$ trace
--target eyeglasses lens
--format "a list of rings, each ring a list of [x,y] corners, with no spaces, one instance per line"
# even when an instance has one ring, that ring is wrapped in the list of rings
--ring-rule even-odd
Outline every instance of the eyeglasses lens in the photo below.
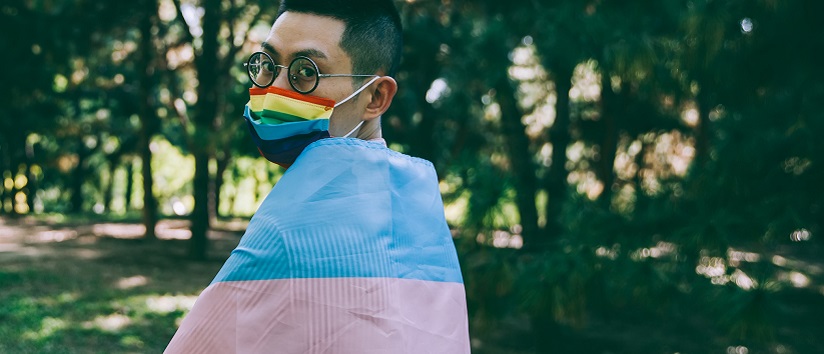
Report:
[[[249,65],[247,66],[249,77],[253,80],[256,85],[264,87],[271,85],[278,73],[279,69],[268,56],[262,53],[254,53],[249,60]]]
[[[289,80],[294,89],[302,93],[307,93],[313,91],[318,82],[318,70],[315,63],[305,58],[297,58],[289,65]]]

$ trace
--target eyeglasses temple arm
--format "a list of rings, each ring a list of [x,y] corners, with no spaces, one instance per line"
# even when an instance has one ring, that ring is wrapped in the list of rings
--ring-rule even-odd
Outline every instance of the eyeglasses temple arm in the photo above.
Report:
[[[375,77],[379,75],[368,75],[364,74],[360,75],[348,74],[318,74],[319,77]]]

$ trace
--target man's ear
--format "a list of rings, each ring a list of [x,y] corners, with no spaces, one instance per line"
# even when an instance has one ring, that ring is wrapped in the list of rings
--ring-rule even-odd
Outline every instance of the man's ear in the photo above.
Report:
[[[371,96],[371,99],[366,108],[364,115],[363,120],[367,121],[379,117],[387,111],[390,106],[398,88],[397,83],[394,78],[387,76],[382,76],[372,84],[375,85],[375,89]]]

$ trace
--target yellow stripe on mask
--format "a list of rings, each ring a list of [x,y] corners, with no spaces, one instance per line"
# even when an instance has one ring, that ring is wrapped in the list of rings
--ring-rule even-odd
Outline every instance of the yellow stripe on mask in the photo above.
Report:
[[[263,95],[250,95],[250,100],[248,104],[247,104],[253,112],[258,113],[262,111],[263,109],[264,102],[265,96]]]
[[[260,107],[260,110],[268,110],[280,112],[290,115],[312,120],[317,119],[327,119],[331,117],[332,111],[332,107],[326,107],[322,105],[302,101],[273,93],[267,93],[262,99],[262,103],[254,102],[256,98],[252,98],[252,111],[259,111],[254,108]]]

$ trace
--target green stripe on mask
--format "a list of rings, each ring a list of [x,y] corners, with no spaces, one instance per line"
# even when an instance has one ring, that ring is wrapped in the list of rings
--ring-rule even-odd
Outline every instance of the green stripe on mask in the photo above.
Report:
[[[257,114],[260,117],[262,122],[266,124],[278,124],[290,122],[297,122],[306,121],[307,119],[281,112],[280,112],[265,109]]]

